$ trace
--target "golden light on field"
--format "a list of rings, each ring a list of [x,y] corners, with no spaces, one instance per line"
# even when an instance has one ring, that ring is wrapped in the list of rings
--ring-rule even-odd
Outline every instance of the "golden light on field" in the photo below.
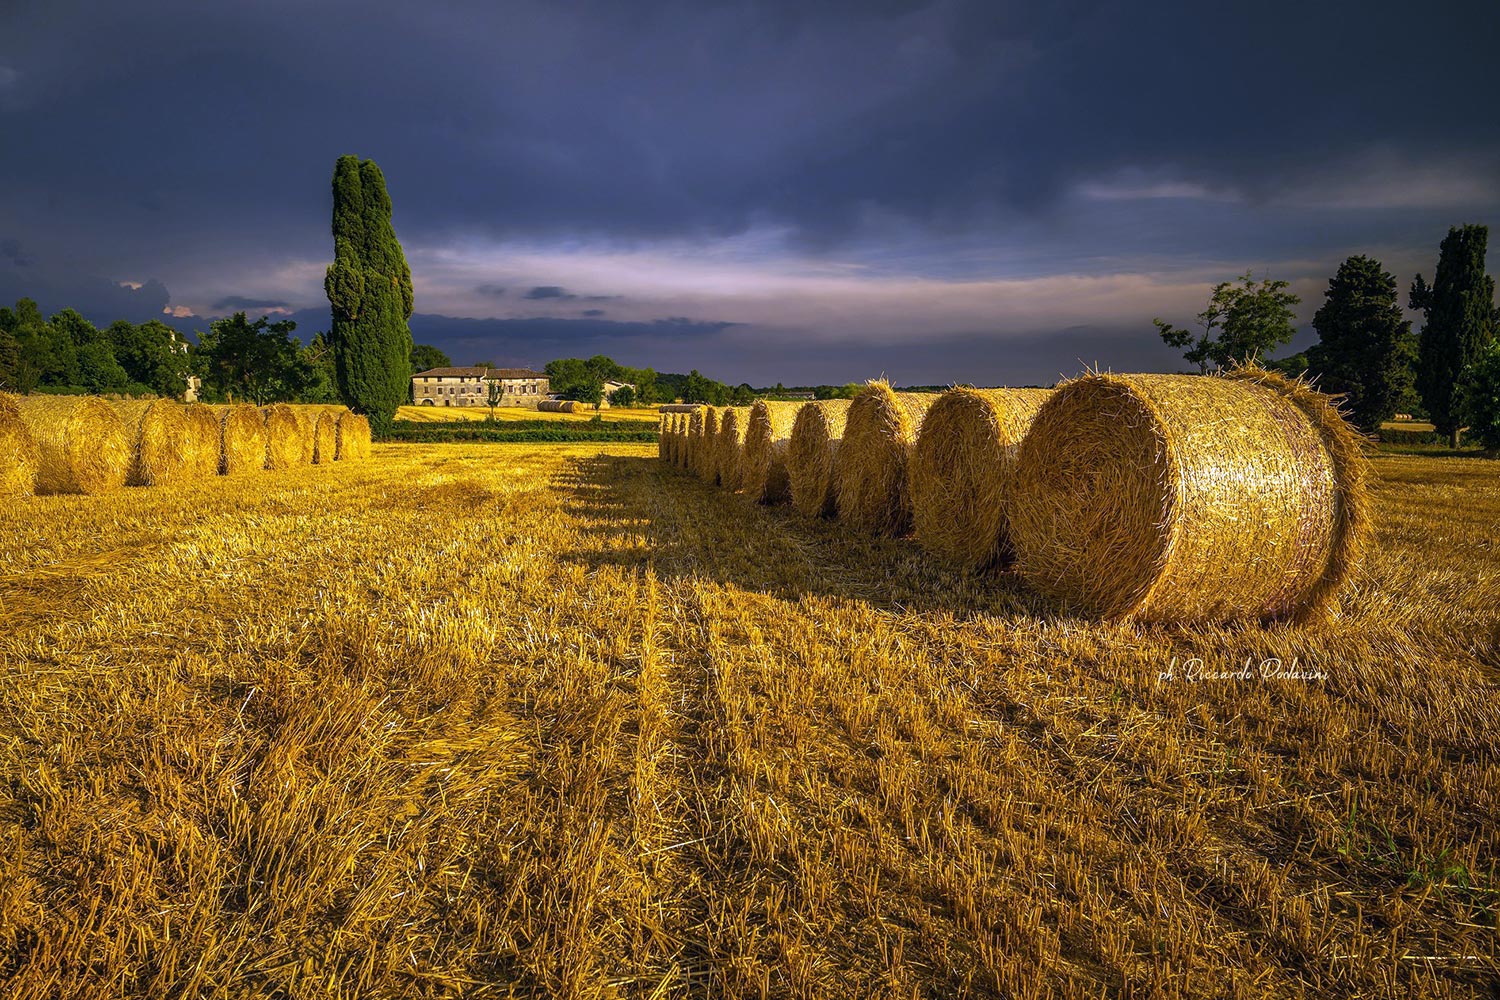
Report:
[[[1497,587],[1500,576],[1500,470],[1484,460],[1377,457],[1373,486],[1377,542],[1335,619],[1315,627],[1103,625],[1058,613],[1013,578],[946,571],[907,540],[875,539],[785,507],[766,508],[662,466],[652,445],[375,445],[373,459],[89,496],[26,497],[0,506],[0,980],[6,995],[557,995],[1062,996],[1469,995],[1494,975],[1500,802]]]

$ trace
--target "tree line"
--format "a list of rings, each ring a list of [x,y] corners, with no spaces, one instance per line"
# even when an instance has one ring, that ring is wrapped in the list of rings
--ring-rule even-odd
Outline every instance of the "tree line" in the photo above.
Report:
[[[1309,350],[1280,360],[1266,360],[1270,352],[1289,343],[1295,332],[1293,308],[1301,302],[1285,281],[1265,279],[1257,283],[1250,274],[1214,286],[1206,309],[1195,317],[1198,332],[1154,319],[1159,336],[1203,372],[1244,360],[1261,362],[1290,374],[1311,376],[1324,391],[1344,397],[1344,410],[1358,427],[1373,432],[1400,411],[1426,416],[1456,448],[1463,427],[1487,448],[1500,449],[1500,308],[1495,301],[1495,282],[1486,272],[1487,226],[1467,225],[1452,228],[1441,244],[1432,284],[1418,273],[1409,287],[1406,306],[1423,317],[1419,334],[1403,314],[1397,279],[1377,260],[1364,254],[1348,257],[1329,281],[1323,302],[1312,320],[1319,339]]]

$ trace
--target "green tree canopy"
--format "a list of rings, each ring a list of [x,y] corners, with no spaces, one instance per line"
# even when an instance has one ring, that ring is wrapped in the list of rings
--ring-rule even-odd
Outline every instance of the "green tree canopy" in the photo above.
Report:
[[[1470,435],[1491,451],[1500,450],[1500,340],[1491,340],[1465,369],[1458,383],[1456,397],[1458,416],[1468,425]]]
[[[1307,352],[1308,368],[1325,392],[1346,396],[1345,408],[1357,426],[1372,432],[1413,399],[1416,344],[1408,322],[1402,316],[1396,279],[1374,259],[1361,255],[1346,259],[1329,283],[1324,302],[1312,320],[1321,340]]]
[[[448,355],[434,346],[417,344],[413,346],[410,356],[410,366],[413,373],[442,367],[452,367],[452,361]]]
[[[1185,359],[1207,373],[1210,364],[1220,369],[1242,361],[1258,362],[1273,349],[1289,343],[1295,332],[1292,308],[1300,302],[1299,297],[1287,291],[1289,282],[1266,279],[1257,284],[1249,272],[1232,282],[1222,282],[1213,288],[1207,308],[1195,317],[1202,334],[1175,327],[1159,318],[1152,320],[1160,336],[1170,346],[1183,350]]]
[[[156,319],[137,325],[121,320],[111,324],[105,332],[112,346],[114,355],[132,383],[142,386],[161,396],[170,398],[179,396],[185,391],[189,362],[187,345],[179,339],[175,331]]]
[[[300,399],[304,391],[316,383],[316,378],[297,341],[291,336],[297,325],[291,320],[272,322],[265,315],[252,324],[243,312],[211,322],[209,331],[199,334],[199,343],[195,355],[195,364],[204,382],[204,394],[209,399],[246,401],[262,404]]]
[[[324,280],[332,311],[330,338],[340,395],[349,407],[367,416],[378,433],[388,429],[397,407],[409,397],[413,344],[408,324],[415,303],[411,274],[391,222],[392,205],[382,173],[374,162],[347,155],[338,159],[333,176],[333,232],[335,259]]]
[[[1496,323],[1494,279],[1486,275],[1487,227],[1480,224],[1451,228],[1441,245],[1434,281],[1430,287],[1419,273],[1410,288],[1409,306],[1425,315],[1418,348],[1417,389],[1438,432],[1448,435],[1456,446],[1461,421],[1454,395],[1459,378],[1493,339]]]

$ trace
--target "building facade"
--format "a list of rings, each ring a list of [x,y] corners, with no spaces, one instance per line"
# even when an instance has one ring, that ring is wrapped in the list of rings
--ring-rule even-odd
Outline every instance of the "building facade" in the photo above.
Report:
[[[417,405],[440,406],[488,406],[491,384],[498,384],[501,391],[499,406],[535,406],[536,402],[547,397],[549,390],[549,380],[545,373],[530,370],[477,367],[446,367],[419,372],[412,377],[412,399]]]

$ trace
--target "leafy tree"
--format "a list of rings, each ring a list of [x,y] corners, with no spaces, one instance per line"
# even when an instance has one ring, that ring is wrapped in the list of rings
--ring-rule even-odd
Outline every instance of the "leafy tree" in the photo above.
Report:
[[[173,397],[183,394],[189,360],[184,345],[171,328],[156,320],[137,325],[122,320],[111,324],[105,333],[112,346],[114,355],[130,380],[164,397]]]
[[[1485,274],[1487,227],[1480,224],[1451,228],[1442,243],[1433,285],[1429,286],[1419,273],[1414,280],[1409,294],[1409,307],[1425,314],[1418,350],[1417,387],[1430,417],[1439,432],[1448,435],[1456,448],[1461,422],[1454,397],[1457,380],[1493,338],[1497,320],[1493,279]]]
[[[573,384],[573,391],[568,397],[578,401],[591,404],[597,409],[603,398],[603,381],[590,373],[580,381]]]
[[[337,161],[333,178],[333,225],[335,260],[325,276],[325,290],[331,303],[333,324],[330,337],[340,395],[351,408],[367,416],[376,432],[386,432],[398,406],[409,397],[413,343],[407,321],[413,313],[414,295],[410,270],[391,224],[392,205],[382,173],[374,162],[346,155]]]
[[[299,352],[300,363],[308,374],[308,380],[298,397],[302,402],[334,404],[339,401],[335,368],[332,352],[326,332],[318,332]]]
[[[20,361],[20,346],[5,322],[9,309],[0,309],[0,390],[16,391],[18,371]]]
[[[448,355],[434,346],[417,344],[413,346],[410,356],[410,367],[414,373],[442,367],[452,367],[452,361]]]
[[[611,405],[626,408],[633,406],[636,400],[635,390],[631,385],[626,384],[611,392],[608,398]]]
[[[0,323],[15,345],[15,356],[9,370],[10,386],[17,392],[25,394],[34,390],[52,365],[53,351],[52,335],[33,300],[23,298],[17,302],[15,310],[6,309],[0,310]]]
[[[1295,333],[1293,307],[1301,301],[1299,297],[1286,291],[1289,282],[1266,279],[1257,284],[1248,272],[1235,282],[1222,282],[1214,287],[1207,308],[1195,317],[1202,334],[1175,327],[1159,318],[1152,320],[1162,339],[1170,346],[1183,350],[1185,359],[1207,373],[1210,363],[1219,369],[1241,361],[1258,361],[1270,351],[1289,342]]]
[[[495,408],[501,403],[504,393],[504,387],[500,379],[487,379],[487,403],[489,410],[488,420],[493,423],[495,419]]]
[[[1485,448],[1492,451],[1500,450],[1500,340],[1491,340],[1465,369],[1457,385],[1456,406],[1459,418],[1467,423],[1470,435],[1479,440]]]
[[[1321,340],[1307,352],[1308,368],[1325,391],[1346,396],[1346,407],[1355,425],[1372,431],[1394,415],[1411,393],[1414,382],[1413,364],[1417,346],[1408,321],[1402,318],[1397,281],[1376,260],[1359,254],[1344,261],[1328,284],[1325,301],[1312,320]]]
[[[211,398],[248,400],[257,404],[298,399],[316,380],[311,367],[303,357],[298,343],[291,336],[296,326],[294,321],[284,320],[273,323],[265,316],[251,324],[244,312],[229,317],[213,321],[208,332],[199,334],[197,360],[207,396]]]
[[[734,387],[731,394],[731,405],[742,406],[752,405],[757,397],[755,390],[747,383],[742,383]]]

